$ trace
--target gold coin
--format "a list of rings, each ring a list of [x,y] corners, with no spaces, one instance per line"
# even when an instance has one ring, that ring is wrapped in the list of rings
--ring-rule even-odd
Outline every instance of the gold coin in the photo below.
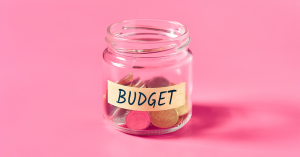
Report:
[[[188,113],[189,111],[189,106],[186,102],[185,104],[179,107],[175,108],[175,109],[178,113],[179,116],[182,116]]]
[[[182,116],[188,113],[190,109],[190,108],[187,102],[187,97],[186,95],[185,104],[179,107],[178,107],[174,109],[178,112],[179,116]]]
[[[171,110],[154,111],[149,111],[150,117],[151,115],[151,123],[155,126],[161,128],[168,128],[174,126],[178,121],[179,116],[178,115],[177,111],[174,109],[169,109]]]

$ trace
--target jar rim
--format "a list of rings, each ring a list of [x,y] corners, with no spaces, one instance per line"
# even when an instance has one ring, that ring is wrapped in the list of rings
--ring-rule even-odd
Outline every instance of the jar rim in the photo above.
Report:
[[[148,43],[155,43],[168,42],[172,41],[181,40],[189,36],[189,31],[187,27],[187,26],[175,21],[164,20],[160,19],[134,19],[130,20],[127,20],[121,21],[114,23],[109,26],[108,25],[107,32],[108,36],[112,39],[118,41],[127,42],[131,42]],[[119,24],[130,22],[135,22],[137,21],[146,21],[161,22],[173,24],[182,27],[184,31],[183,33],[175,37],[169,37],[169,38],[156,41],[150,41],[131,39],[126,39],[126,38],[114,35],[111,31],[112,27],[113,27]],[[156,30],[169,31],[171,31],[167,29],[157,28],[153,27],[152,29]]]

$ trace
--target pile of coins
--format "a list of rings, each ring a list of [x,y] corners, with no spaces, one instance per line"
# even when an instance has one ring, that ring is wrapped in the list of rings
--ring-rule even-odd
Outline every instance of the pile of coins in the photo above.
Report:
[[[187,117],[190,109],[187,100],[187,96],[185,100],[185,104],[177,108],[167,110],[155,111],[138,111],[125,109],[117,107],[108,103],[107,100],[107,93],[103,96],[104,102],[104,109],[108,118],[114,123],[119,126],[123,127],[127,127],[131,129],[138,130],[143,130],[149,128],[150,126],[160,128],[168,128],[180,125]],[[149,80],[143,81],[138,77],[138,78],[133,79],[133,75],[134,74],[130,73],[115,83],[122,85],[134,87],[139,88],[153,88],[166,87],[170,86],[175,85],[165,78],[163,77],[155,77]]]

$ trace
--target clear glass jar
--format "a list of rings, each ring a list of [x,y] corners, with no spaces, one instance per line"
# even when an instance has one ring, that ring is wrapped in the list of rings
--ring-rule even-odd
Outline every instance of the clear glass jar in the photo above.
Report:
[[[107,47],[103,53],[103,87],[102,91],[103,97],[103,114],[106,120],[115,128],[123,132],[131,134],[142,135],[163,134],[175,131],[181,128],[188,122],[191,117],[192,105],[191,99],[192,91],[192,54],[188,47],[190,39],[187,27],[177,22],[161,20],[145,19],[139,20],[131,20],[115,23],[108,27],[106,39]]]

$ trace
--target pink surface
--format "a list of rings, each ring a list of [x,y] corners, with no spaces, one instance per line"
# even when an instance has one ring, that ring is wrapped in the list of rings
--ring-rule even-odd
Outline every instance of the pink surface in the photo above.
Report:
[[[18,157],[22,156],[39,157],[81,157],[118,156],[229,156],[233,157],[250,156],[262,157],[269,156],[300,156],[300,69],[300,28],[300,0],[282,0],[268,1],[264,0],[242,1],[235,0],[221,1],[214,0],[210,1],[185,0],[181,1],[168,0],[160,1],[156,0],[102,1],[65,0],[39,1],[35,0],[21,1],[0,1],[0,157]],[[101,102],[100,89],[102,52],[106,46],[104,39],[107,25],[117,21],[138,18],[155,18],[179,21],[189,27],[192,38],[191,48],[194,54],[194,71],[193,116],[191,120],[182,130],[166,135],[145,137],[131,136],[115,130],[104,121],[101,114]]]

